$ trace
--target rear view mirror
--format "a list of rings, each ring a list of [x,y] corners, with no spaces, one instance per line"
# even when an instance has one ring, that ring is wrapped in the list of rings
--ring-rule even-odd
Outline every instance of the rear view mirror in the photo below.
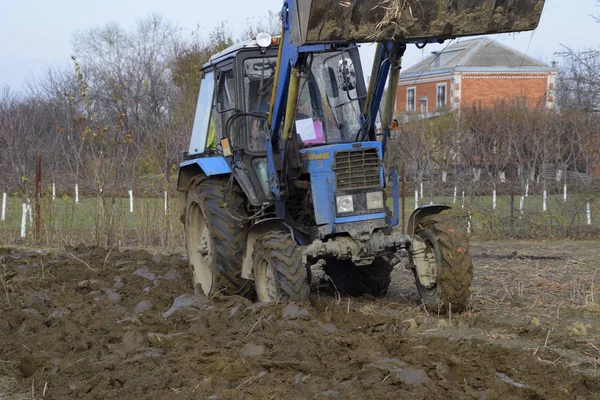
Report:
[[[338,61],[338,83],[341,89],[347,92],[355,89],[357,84],[356,74],[353,62],[350,58],[344,58]]]

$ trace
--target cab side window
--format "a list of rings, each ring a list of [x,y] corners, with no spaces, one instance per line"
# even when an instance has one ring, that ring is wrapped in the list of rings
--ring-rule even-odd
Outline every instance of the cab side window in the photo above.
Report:
[[[212,71],[206,71],[201,82],[200,90],[194,119],[192,135],[188,152],[190,154],[201,154],[205,152],[205,145],[208,143],[211,130],[214,134],[214,125],[212,122],[213,96],[215,89],[215,83],[214,76]]]
[[[226,124],[228,120],[235,112],[235,87],[233,69],[224,70],[220,73],[218,89],[215,101],[216,102],[211,118],[214,124],[214,132],[215,130],[214,141],[215,146],[224,137],[225,133]]]

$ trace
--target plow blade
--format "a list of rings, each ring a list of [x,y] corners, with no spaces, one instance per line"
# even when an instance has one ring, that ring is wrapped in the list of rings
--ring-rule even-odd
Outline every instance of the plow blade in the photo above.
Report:
[[[546,0],[297,0],[290,3],[292,42],[297,45],[325,43],[403,41],[407,42],[446,39],[487,34],[526,31],[536,29]]]

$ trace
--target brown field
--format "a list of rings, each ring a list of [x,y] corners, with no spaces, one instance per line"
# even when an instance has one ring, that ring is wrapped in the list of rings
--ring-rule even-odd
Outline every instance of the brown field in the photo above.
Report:
[[[600,399],[600,317],[598,279],[600,268],[600,242],[477,242],[471,248],[475,271],[474,289],[470,311],[461,315],[439,316],[427,313],[419,306],[410,273],[398,266],[388,297],[382,299],[338,297],[314,271],[312,305],[290,304],[253,304],[244,298],[215,296],[211,299],[194,296],[185,260],[180,252],[170,255],[166,251],[112,250],[84,246],[58,251],[0,248],[0,399],[62,399],[66,398],[117,399],[400,399]]]

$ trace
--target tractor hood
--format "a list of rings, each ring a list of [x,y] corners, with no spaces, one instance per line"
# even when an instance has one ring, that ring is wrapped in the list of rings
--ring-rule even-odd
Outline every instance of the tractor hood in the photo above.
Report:
[[[325,43],[402,41],[407,42],[430,41],[487,34],[526,31],[536,29],[546,0],[288,0],[291,33],[293,44],[299,45]]]

